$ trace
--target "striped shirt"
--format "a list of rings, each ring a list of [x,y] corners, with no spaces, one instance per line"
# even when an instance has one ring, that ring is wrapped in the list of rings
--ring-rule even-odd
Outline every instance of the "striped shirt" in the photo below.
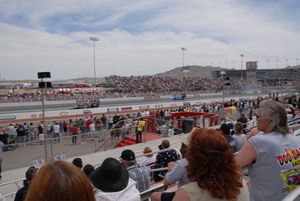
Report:
[[[129,175],[129,177],[135,181],[136,182],[136,186],[139,192],[142,192],[148,189],[149,189],[150,185],[150,181],[149,176],[147,171],[139,165],[137,164],[138,165],[134,165],[127,168]]]

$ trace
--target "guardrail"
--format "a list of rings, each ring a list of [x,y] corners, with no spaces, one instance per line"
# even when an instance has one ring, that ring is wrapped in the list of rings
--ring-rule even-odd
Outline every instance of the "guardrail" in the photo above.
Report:
[[[282,201],[300,201],[300,187],[297,187],[297,188],[287,195]]]

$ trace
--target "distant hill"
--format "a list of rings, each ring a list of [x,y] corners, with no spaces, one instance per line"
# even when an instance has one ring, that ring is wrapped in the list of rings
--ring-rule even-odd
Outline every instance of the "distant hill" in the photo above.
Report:
[[[290,69],[299,69],[300,67],[300,65],[295,65],[297,66],[288,66],[285,68]]]
[[[204,66],[185,66],[184,69],[186,70],[182,71],[182,67],[177,67],[171,70],[167,71],[163,73],[159,73],[154,75],[154,76],[163,77],[167,77],[179,79],[182,79],[183,75],[185,77],[206,77],[211,78],[211,73],[212,71],[221,70],[221,68],[220,67]]]

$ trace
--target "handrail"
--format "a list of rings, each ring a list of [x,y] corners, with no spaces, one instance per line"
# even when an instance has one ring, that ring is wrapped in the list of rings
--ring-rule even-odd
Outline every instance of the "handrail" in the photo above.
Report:
[[[142,200],[147,200],[151,195],[154,192],[158,191],[165,190],[166,186],[161,182],[159,184],[147,190],[140,193],[141,200],[144,201]]]
[[[182,158],[182,154],[181,153],[178,149],[174,148],[168,148],[166,149],[160,150],[145,154],[137,155],[136,154],[136,158],[142,157],[143,156],[152,155],[157,153],[164,152],[170,150],[175,150],[175,151],[179,157],[180,160]],[[98,163],[93,166],[96,167],[97,167],[101,165],[101,163]]]
[[[113,138],[117,135],[115,134],[108,139],[103,142],[99,147],[95,148],[95,152],[97,152],[102,148],[106,146],[108,142],[113,140]],[[121,128],[123,127],[119,128],[116,128],[108,130],[107,129],[105,130],[100,131],[102,132],[108,132],[112,133],[110,132],[118,130],[121,131],[129,129],[127,130],[129,130],[136,127],[137,126],[131,126],[127,128]],[[127,135],[131,135],[133,134],[129,134]]]
[[[0,187],[3,186],[15,183],[23,181],[25,178],[21,178],[23,179],[19,179],[7,182],[1,183],[0,182]],[[15,185],[18,187],[19,187],[17,184]]]
[[[300,187],[298,187],[295,189],[285,197],[282,201],[299,201],[300,199]]]

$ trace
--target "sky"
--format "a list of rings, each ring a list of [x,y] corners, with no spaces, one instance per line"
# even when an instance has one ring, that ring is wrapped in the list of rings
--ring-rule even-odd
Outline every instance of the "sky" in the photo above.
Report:
[[[282,68],[286,66],[299,64],[300,52],[300,0],[141,0],[28,0],[24,1],[16,0],[0,0],[0,79],[11,80],[37,79],[37,72],[49,71],[53,80],[69,79],[81,77],[94,77],[94,44],[89,37],[98,37],[99,41],[95,42],[95,53],[96,77],[102,77],[114,74],[123,76],[150,75],[167,71],[184,65],[219,66],[225,68],[234,68],[238,69],[245,68],[245,61],[258,61],[258,68]]]

